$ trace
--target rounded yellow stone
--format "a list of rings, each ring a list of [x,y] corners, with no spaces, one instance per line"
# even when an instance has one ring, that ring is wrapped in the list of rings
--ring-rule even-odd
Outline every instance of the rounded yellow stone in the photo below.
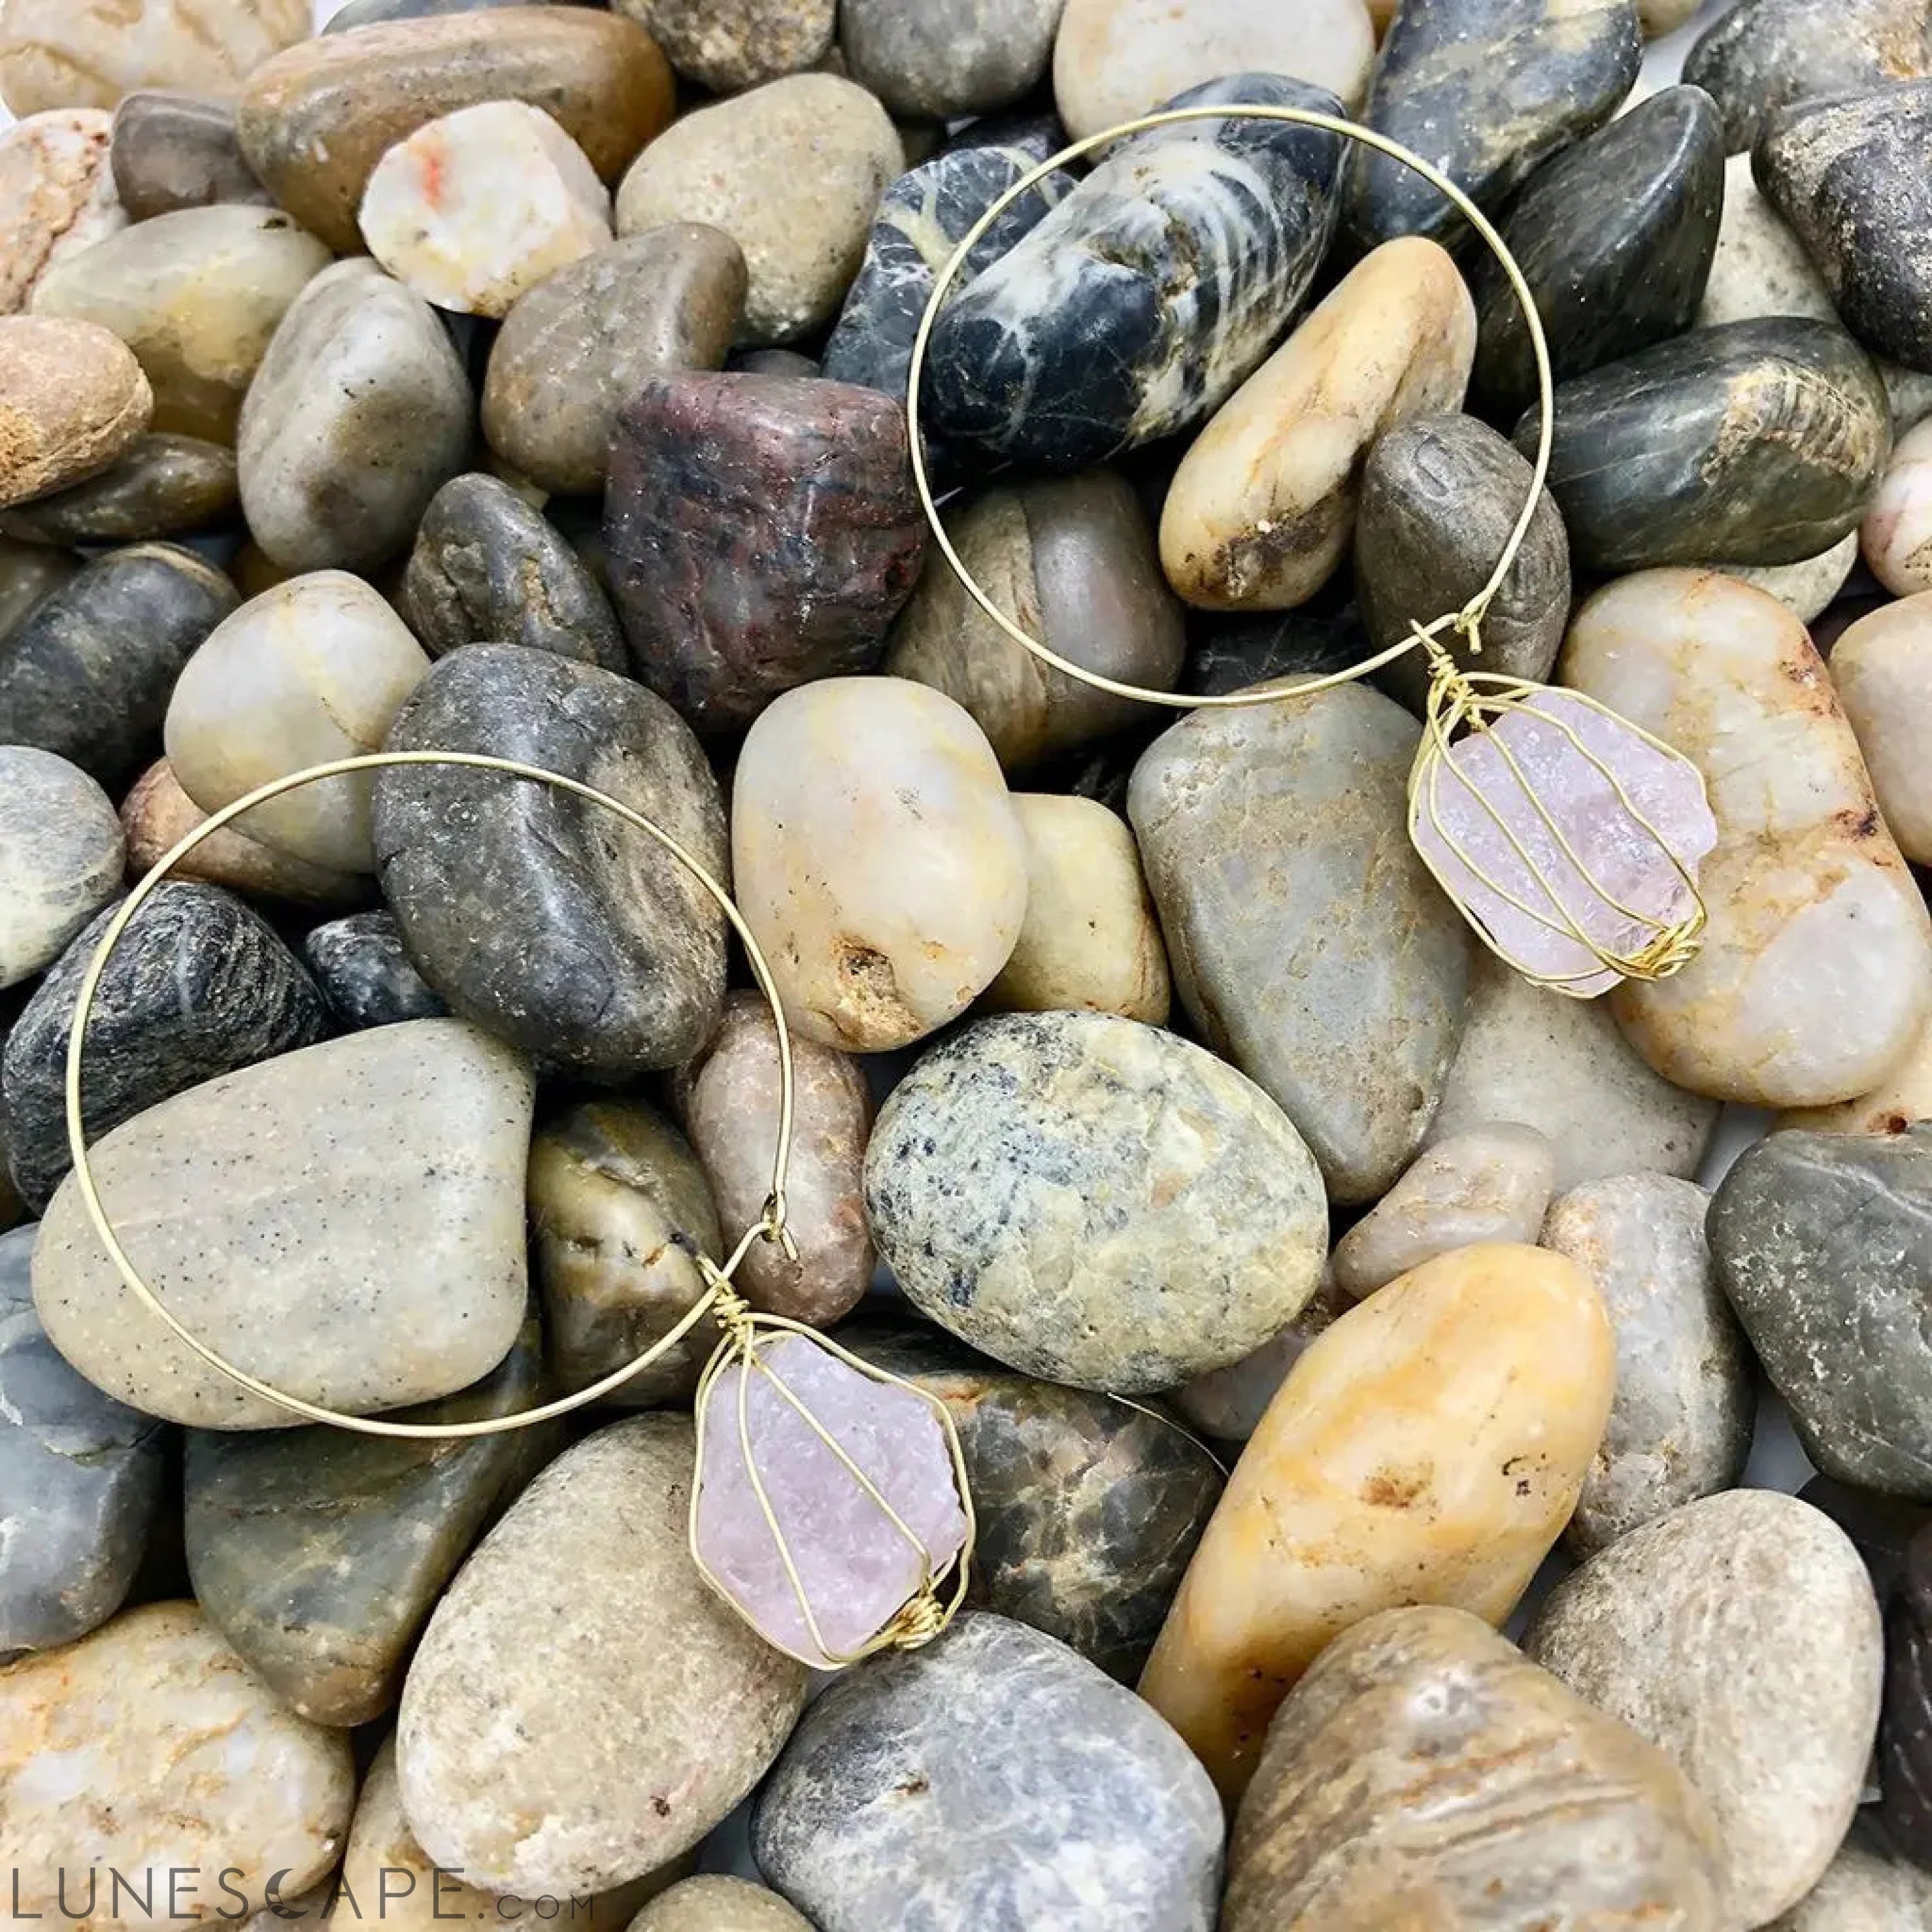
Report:
[[[1497,1243],[1451,1251],[1400,1277],[1335,1322],[1306,1348],[1275,1396],[1244,1453],[1183,1582],[1139,1685],[1140,1693],[1184,1736],[1231,1802],[1247,1784],[1279,1702],[1330,1640],[1377,1611],[1420,1603],[1462,1608],[1498,1625],[1506,1618],[1568,1519],[1607,1420],[1614,1384],[1614,1339],[1599,1292],[1570,1259],[1530,1246]]]

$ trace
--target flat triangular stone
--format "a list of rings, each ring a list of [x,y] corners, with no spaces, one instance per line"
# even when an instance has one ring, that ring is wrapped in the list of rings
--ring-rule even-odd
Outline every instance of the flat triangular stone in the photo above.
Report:
[[[242,1366],[294,1394],[356,1413],[372,1412],[449,1394],[486,1375],[511,1349],[525,1312],[524,1184],[534,1080],[519,1054],[464,1022],[436,1018],[376,1029],[278,1057],[194,1088],[125,1122],[92,1150],[98,1188],[128,1254],[163,1300],[191,1329]],[[191,1426],[241,1429],[291,1426],[297,1419],[206,1366],[124,1288],[94,1232],[70,1175],[50,1204],[33,1257],[34,1296],[50,1340],[88,1380],[129,1405]]]

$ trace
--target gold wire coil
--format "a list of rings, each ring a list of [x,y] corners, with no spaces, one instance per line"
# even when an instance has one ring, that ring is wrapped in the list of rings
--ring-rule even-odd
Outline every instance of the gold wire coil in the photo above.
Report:
[[[398,750],[359,755],[325,763],[274,779],[214,813],[178,841],[136,884],[109,922],[81,979],[64,1065],[66,1124],[74,1180],[90,1224],[128,1292],[197,1358],[252,1394],[308,1421],[370,1436],[443,1442],[500,1435],[554,1420],[609,1396],[670,1352],[709,1315],[723,1331],[700,1378],[694,1418],[698,1456],[691,1491],[688,1535],[692,1559],[706,1584],[742,1616],[746,1612],[703,1559],[697,1533],[706,1416],[710,1391],[734,1364],[742,1364],[739,1444],[756,1498],[813,1641],[820,1633],[788,1540],[758,1472],[751,1442],[746,1392],[754,1372],[770,1378],[896,1530],[920,1550],[920,1586],[896,1617],[858,1652],[809,1658],[792,1649],[802,1662],[844,1664],[885,1647],[923,1643],[945,1627],[967,1594],[975,1522],[962,1446],[950,1412],[938,1396],[866,1363],[805,1325],[753,1311],[733,1286],[733,1276],[755,1241],[775,1242],[795,1262],[798,1252],[788,1228],[785,1186],[794,1133],[795,1083],[790,1034],[775,980],[758,944],[724,885],[674,837],[626,802],[577,779],[525,762],[477,753]],[[779,1052],[780,1101],[770,1192],[763,1212],[721,1264],[698,1258],[706,1288],[670,1330],[628,1362],[584,1388],[516,1414],[452,1423],[406,1422],[338,1411],[279,1389],[232,1362],[190,1329],[164,1304],[128,1256],[101,1201],[86,1143],[81,1094],[86,1036],[104,971],[131,922],[154,892],[202,843],[256,806],[312,784],[341,776],[408,766],[458,767],[548,786],[605,809],[652,840],[697,880],[738,936],[775,1022]],[[934,1415],[944,1439],[966,1525],[964,1543],[949,1568],[952,1586],[944,1600],[922,1544],[870,1478],[761,1359],[766,1337],[794,1334],[875,1383],[906,1390]]]
[[[1074,142],[1028,171],[993,201],[967,232],[938,274],[916,331],[908,368],[906,404],[911,465],[916,490],[938,547],[970,598],[998,628],[1040,662],[1082,683],[1118,697],[1175,710],[1236,709],[1280,701],[1357,680],[1422,646],[1453,665],[1436,640],[1450,629],[1464,637],[1474,655],[1480,653],[1480,623],[1516,561],[1540,500],[1551,458],[1554,424],[1553,377],[1547,344],[1533,293],[1513,255],[1491,222],[1462,190],[1424,158],[1372,128],[1316,110],[1272,104],[1198,104],[1149,113]],[[1539,412],[1539,438],[1526,501],[1486,584],[1461,608],[1412,627],[1411,634],[1384,650],[1340,671],[1294,684],[1282,682],[1224,694],[1184,694],[1127,683],[1091,670],[1058,653],[1004,612],[966,566],[944,524],[928,475],[922,435],[920,394],[931,337],[949,295],[980,241],[1010,207],[1054,172],[1100,148],[1132,136],[1189,122],[1229,120],[1275,122],[1312,128],[1375,150],[1420,175],[1454,205],[1494,254],[1522,313],[1536,367]]]

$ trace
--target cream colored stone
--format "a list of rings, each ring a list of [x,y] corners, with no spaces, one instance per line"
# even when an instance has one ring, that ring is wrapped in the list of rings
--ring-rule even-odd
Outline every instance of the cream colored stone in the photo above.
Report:
[[[1808,626],[1836,599],[1858,560],[1859,532],[1853,531],[1829,548],[1813,557],[1786,565],[1751,566],[1717,562],[1703,567],[1734,578],[1772,596]]]
[[[90,775],[52,753],[25,746],[0,746],[0,989],[17,984],[53,962],[77,932],[114,896],[122,881],[124,853],[123,832],[111,802]]]
[[[154,405],[149,384],[135,358],[113,334],[90,322],[31,315],[0,316],[0,509],[64,488],[110,467],[148,428]]]
[[[752,344],[788,342],[832,320],[862,261],[870,224],[883,191],[906,165],[900,137],[882,105],[861,87],[830,74],[793,75],[687,115],[645,148],[621,182],[615,202],[618,233],[627,236],[674,221],[700,221],[728,233],[743,251],[750,278],[739,339]]]
[[[772,968],[789,1022],[812,1040],[862,1052],[908,1046],[960,1015],[1006,965],[1022,930],[1028,891],[1025,835],[991,746],[964,709],[938,692],[905,680],[877,677],[826,679],[784,692],[752,724],[736,764],[731,820],[734,874],[740,906]]]
[[[1688,1178],[1696,1172],[1718,1117],[1718,1103],[1676,1088],[1645,1063],[1622,1035],[1604,1001],[1580,1001],[1532,985],[1483,948],[1474,959],[1466,1031],[1428,1133],[1431,1143],[1490,1121],[1512,1121],[1538,1130],[1555,1150],[1556,1192],[1610,1175],[1648,1171]]]
[[[1337,1285],[1356,1300],[1439,1255],[1483,1242],[1534,1243],[1553,1190],[1556,1156],[1549,1142],[1532,1127],[1490,1123],[1435,1142],[1421,1154],[1379,1203],[1352,1227],[1336,1245],[1332,1262]]]
[[[167,758],[178,782],[196,805],[212,813],[274,778],[316,764],[380,749],[396,712],[430,668],[430,660],[388,603],[364,581],[340,571],[321,571],[290,579],[250,601],[218,625],[191,657],[174,688],[164,729]],[[358,772],[307,785],[254,808],[235,823],[243,835],[307,863],[339,872],[374,872],[370,821],[372,774]]]
[[[709,1875],[690,1879],[669,1890],[640,1913],[628,1932],[814,1932],[811,1924],[777,1893],[733,1876]]]
[[[322,908],[352,906],[370,895],[373,881],[363,875],[310,866],[226,827],[208,836],[176,866],[175,877],[201,879],[236,890]],[[182,838],[209,816],[182,791],[167,761],[164,758],[147,770],[128,793],[120,812],[130,872],[137,877],[157,863]]]
[[[1751,156],[1748,151],[1728,158],[1718,244],[1696,320],[1700,328],[1763,316],[1793,316],[1832,322],[1838,319],[1828,291],[1794,233],[1758,190],[1753,176]]]
[[[398,1766],[405,1816],[426,1852],[470,1882],[527,1895],[604,1889],[659,1866],[698,1842],[748,1792],[776,1756],[802,1708],[806,1672],[764,1642],[704,1585],[688,1555],[687,1526],[695,1438],[689,1417],[649,1414],[618,1423],[578,1443],[541,1474],[470,1557],[433,1615],[405,1684],[398,1729]]]
[[[1172,992],[1164,945],[1131,831],[1118,815],[1092,799],[1057,794],[1019,794],[1012,797],[1026,838],[1028,884],[1026,916],[1012,956],[984,997],[988,1006],[1006,1011],[1078,1010],[1109,1012],[1160,1026],[1168,1020]]]
[[[34,114],[0,133],[0,314],[24,308],[38,280],[50,268],[126,226],[127,216],[118,202],[108,158],[112,116],[98,110],[81,108]]]
[[[1071,136],[1084,137],[1146,112],[1202,82],[1249,71],[1289,75],[1332,91],[1352,109],[1360,106],[1366,90],[1376,32],[1364,0],[1303,0],[1290,7],[1277,0],[1067,0],[1054,46],[1054,78],[1056,104]]]
[[[1508,1616],[1569,1516],[1609,1414],[1614,1370],[1613,1340],[1600,1298],[1584,1272],[1566,1258],[1518,1245],[1466,1247],[1426,1264],[1345,1314],[1316,1340],[1290,1372],[1244,1451],[1186,1575],[1141,1682],[1141,1693],[1180,1731],[1231,1798],[1247,1784],[1277,1703],[1330,1640],[1374,1612],[1418,1601],[1462,1607],[1498,1625]]]
[[[514,1343],[527,1304],[523,1192],[534,1078],[519,1055],[464,1022],[434,1018],[374,1028],[286,1054],[195,1087],[134,1117],[94,1144],[92,1166],[122,1239],[184,1324],[241,1366],[290,1394],[359,1414],[452,1394],[493,1370]],[[35,1306],[54,1346],[92,1382],[131,1406],[193,1426],[219,1428],[290,1427],[298,1419],[202,1363],[128,1294],[94,1232],[70,1175],[49,1204],[32,1258]]]
[[[1314,595],[1346,554],[1353,531],[1362,460],[1377,437],[1410,417],[1460,408],[1472,365],[1477,334],[1474,306],[1451,256],[1434,242],[1406,236],[1377,248],[1354,268],[1218,412],[1184,457],[1168,490],[1159,533],[1162,563],[1171,585],[1189,603],[1214,610],[1292,608]]]
[[[334,1867],[349,1822],[356,1780],[348,1736],[302,1719],[283,1708],[192,1603],[170,1601],[129,1611],[72,1646],[30,1655],[0,1671],[0,1796],[14,1919],[104,1926],[188,1921],[217,1924],[262,1906],[271,1892],[290,1900]],[[117,1897],[110,1871],[124,1882]]]
[[[144,0],[131,8],[122,0],[8,0],[0,26],[0,100],[17,117],[45,110],[81,106],[112,110],[128,92],[153,86],[225,97],[259,64],[313,31],[309,0]]]
[[[1906,1052],[1932,1008],[1932,932],[1923,900],[1880,814],[1858,745],[1803,625],[1766,593],[1718,574],[1658,569],[1622,578],[1590,598],[1574,622],[1558,669],[1562,680],[1609,705],[1688,756],[1703,772],[1720,837],[1700,877],[1710,918],[1699,956],[1678,975],[1660,982],[1627,982],[1610,996],[1612,1009],[1639,1052],[1670,1080],[1713,1097],[1772,1107],[1825,1106],[1868,1091]]]
[[[1889,1134],[1901,1132],[1917,1121],[1932,1120],[1932,1020],[1929,1020],[1906,1053],[1869,1093],[1833,1106],[1787,1110],[1774,1119],[1773,1130],[1790,1130],[1855,1134]]]
[[[1932,420],[1910,430],[1898,441],[1868,506],[1859,533],[1860,548],[1867,566],[1884,586],[1900,598],[1932,590]]]
[[[1630,1533],[1564,1580],[1546,1601],[1524,1639],[1526,1653],[1585,1698],[1670,1754],[1709,1802],[1718,1826],[1730,1924],[1760,1927],[1796,1903],[1823,1875],[1854,1816],[1877,1726],[1883,1658],[1880,1612],[1864,1562],[1844,1531],[1811,1505],[1777,1492],[1739,1489],[1694,1502]]]
[[[850,1311],[871,1286],[875,1256],[865,1214],[862,1173],[874,1112],[867,1075],[853,1056],[803,1038],[790,1042],[794,1087],[794,1134],[785,1183],[788,1230],[799,1253],[795,1262],[776,1244],[754,1243],[734,1279],[749,1300],[766,1312],[825,1327]],[[686,1127],[711,1183],[722,1225],[733,1242],[759,1220],[770,1192],[782,1088],[777,1030],[762,994],[742,990],[728,995],[724,1019],[699,1064],[685,1076]]]
[[[1848,626],[1834,645],[1829,662],[1830,674],[1862,752],[1886,821],[1908,860],[1932,863],[1932,587],[1877,609]],[[1932,484],[1932,460],[1924,466],[1928,484]]]
[[[1766,1932],[1924,1932],[1932,1925],[1932,1873],[1888,1854],[1874,1833],[1866,1833],[1856,1825],[1820,1881],[1803,1899],[1774,1922]]]
[[[521,101],[485,101],[430,122],[386,151],[370,175],[362,200],[358,224],[372,254],[386,269],[441,309],[501,318],[520,294],[556,270],[608,244],[612,238],[610,198],[583,151],[548,113]]]
[[[232,443],[244,395],[283,315],[299,291],[331,261],[328,249],[277,208],[229,204],[178,210],[135,225],[54,267],[41,278],[32,301],[34,314],[91,320],[113,332],[134,351],[154,389],[154,428]]]

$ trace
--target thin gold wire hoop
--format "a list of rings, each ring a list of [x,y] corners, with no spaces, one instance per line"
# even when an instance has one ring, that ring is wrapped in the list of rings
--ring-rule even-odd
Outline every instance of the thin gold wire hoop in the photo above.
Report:
[[[730,1279],[757,1240],[775,1241],[794,1260],[797,1252],[787,1229],[784,1186],[794,1132],[794,1079],[790,1036],[775,982],[762,952],[725,887],[676,838],[625,802],[580,781],[528,763],[481,754],[436,751],[398,751],[356,755],[309,767],[268,782],[215,812],[182,837],[139,881],[110,921],[82,976],[70,1028],[65,1072],[66,1124],[74,1176],[88,1218],[126,1288],[196,1356],[253,1395],[309,1420],[368,1436],[422,1440],[465,1439],[503,1434],[553,1420],[587,1406],[615,1391],[673,1348],[733,1291]],[[101,1202],[85,1141],[80,1087],[85,1036],[102,977],[116,948],[142,905],[200,844],[251,809],[278,796],[331,778],[406,766],[455,767],[489,772],[548,786],[601,807],[648,836],[694,878],[722,913],[744,946],[755,979],[772,1012],[779,1048],[780,1100],[770,1192],[760,1220],[745,1233],[725,1262],[703,1268],[709,1286],[671,1329],[629,1362],[585,1388],[518,1414],[452,1424],[407,1423],[340,1412],[278,1389],[230,1361],[184,1324],[162,1302],[128,1256]]]
[[[1077,681],[1116,696],[1179,710],[1245,707],[1307,694],[1357,680],[1398,659],[1420,646],[1439,652],[1436,640],[1443,631],[1454,628],[1480,649],[1480,624],[1515,562],[1540,502],[1551,459],[1554,423],[1553,378],[1548,347],[1534,296],[1519,266],[1496,228],[1463,190],[1429,161],[1375,130],[1315,110],[1256,104],[1202,104],[1145,115],[1076,141],[1029,170],[992,202],[961,241],[937,278],[915,333],[908,376],[907,412],[912,472],[920,504],[941,553],[968,596],[1002,632],[1037,659]],[[1418,174],[1444,196],[1473,227],[1499,263],[1523,314],[1536,365],[1540,435],[1526,500],[1485,585],[1460,609],[1412,627],[1411,634],[1397,644],[1341,671],[1292,685],[1277,684],[1224,694],[1186,694],[1130,684],[1089,670],[1055,652],[1004,612],[968,569],[944,526],[928,477],[922,437],[920,394],[929,341],[946,298],[980,241],[1006,209],[1052,174],[1104,146],[1152,130],[1208,120],[1269,121],[1310,127],[1372,148]]]

